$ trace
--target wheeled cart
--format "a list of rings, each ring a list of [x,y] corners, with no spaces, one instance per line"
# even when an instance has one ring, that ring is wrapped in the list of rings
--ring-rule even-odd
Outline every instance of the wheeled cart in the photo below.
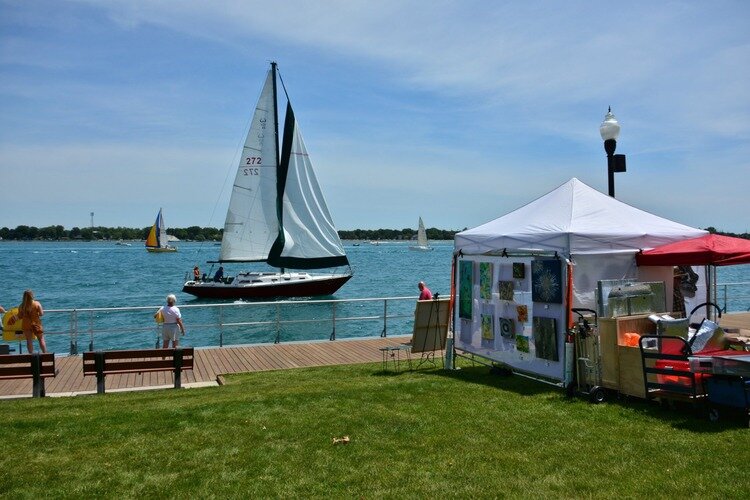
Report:
[[[597,404],[606,401],[607,391],[602,387],[600,345],[597,316],[596,311],[589,309],[575,308],[571,310],[578,316],[577,321],[571,332],[574,338],[576,378],[576,386],[579,393],[587,394],[592,402]],[[593,323],[590,321],[593,316]]]
[[[750,378],[740,376],[722,375],[714,375],[707,379],[706,383],[708,395],[708,416],[711,421],[717,421],[725,414],[733,413],[738,414],[742,417],[746,425],[750,427]]]

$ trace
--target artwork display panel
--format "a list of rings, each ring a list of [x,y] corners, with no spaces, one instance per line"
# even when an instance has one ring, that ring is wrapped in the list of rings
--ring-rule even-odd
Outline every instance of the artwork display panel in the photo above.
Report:
[[[469,258],[460,257],[456,267],[456,278],[459,304],[455,312],[458,325],[456,348],[507,365],[520,372],[540,375],[550,379],[563,380],[565,375],[562,361],[564,354],[557,349],[564,341],[563,333],[555,331],[565,320],[563,302],[565,281],[565,269],[560,260],[525,255],[513,256],[476,255]],[[537,261],[542,262],[535,276],[531,274]],[[540,298],[554,302],[543,302],[535,300]],[[461,303],[467,304],[462,311]]]

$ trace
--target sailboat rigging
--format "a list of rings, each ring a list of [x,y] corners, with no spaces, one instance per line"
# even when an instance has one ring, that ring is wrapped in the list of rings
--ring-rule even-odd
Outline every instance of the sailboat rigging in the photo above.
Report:
[[[281,80],[287,102],[283,131],[283,140],[279,149],[279,131],[276,63],[272,62],[257,104],[238,167],[227,212],[219,259],[213,263],[265,263],[279,270],[272,272],[243,271],[231,276],[225,274],[211,279],[187,281],[182,291],[201,297],[218,298],[252,298],[313,296],[334,294],[352,275],[351,268],[317,180],[286,90]],[[311,274],[307,270],[345,267],[347,271],[328,274]],[[300,272],[290,272],[286,269],[304,270]]]
[[[154,224],[148,234],[145,244],[145,246],[148,252],[155,253],[176,252],[178,248],[168,245],[168,238],[162,214],[162,209],[160,208]]]
[[[427,239],[425,227],[422,219],[420,215],[419,220],[417,239],[417,245],[413,246],[409,246],[410,250],[421,251],[430,251],[434,249],[429,245],[429,243]]]

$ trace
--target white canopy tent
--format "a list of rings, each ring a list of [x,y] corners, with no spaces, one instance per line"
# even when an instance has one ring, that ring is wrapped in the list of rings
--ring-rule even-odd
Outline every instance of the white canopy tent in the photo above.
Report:
[[[668,243],[705,235],[705,231],[674,222],[633,207],[592,188],[574,177],[566,183],[515,211],[477,227],[456,234],[454,242],[455,252],[464,255],[500,255],[504,252],[555,253],[573,262],[573,307],[595,308],[594,294],[598,280],[634,278],[644,281],[666,281],[668,306],[671,306],[672,284],[672,267],[637,268],[634,257],[636,252]]]

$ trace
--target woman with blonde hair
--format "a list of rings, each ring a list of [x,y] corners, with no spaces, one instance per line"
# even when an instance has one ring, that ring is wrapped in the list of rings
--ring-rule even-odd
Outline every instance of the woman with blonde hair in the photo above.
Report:
[[[23,332],[26,339],[28,352],[33,353],[33,342],[35,335],[38,340],[40,349],[42,353],[46,353],[47,351],[42,324],[41,317],[44,313],[40,302],[35,300],[33,292],[31,289],[24,291],[22,302],[18,308],[17,319],[23,319]]]

